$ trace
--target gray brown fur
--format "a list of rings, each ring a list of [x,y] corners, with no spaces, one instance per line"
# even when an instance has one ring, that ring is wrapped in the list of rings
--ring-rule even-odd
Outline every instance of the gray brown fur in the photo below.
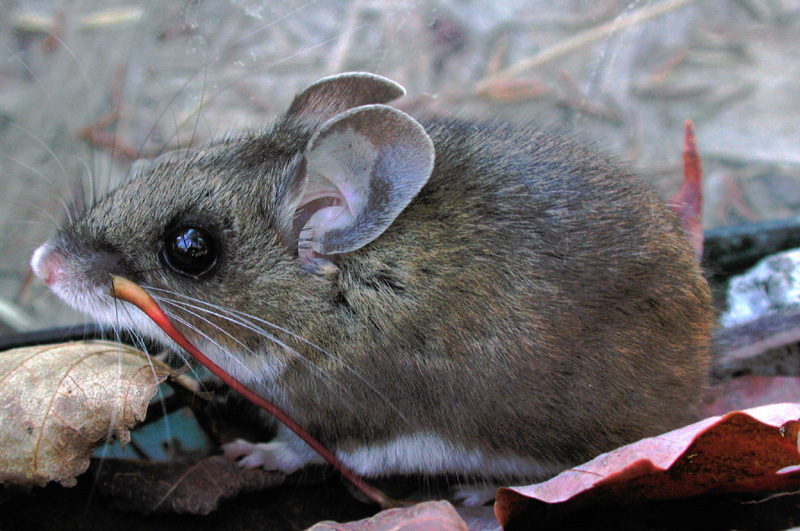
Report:
[[[216,318],[209,318],[263,356],[288,359],[288,368],[276,383],[279,404],[328,447],[345,449],[387,441],[403,433],[423,431],[493,454],[513,453],[550,462],[577,463],[618,446],[689,422],[706,377],[712,315],[709,290],[676,219],[657,196],[629,173],[576,142],[529,127],[503,123],[419,119],[435,144],[436,164],[428,183],[382,235],[362,248],[302,267],[297,261],[297,245],[282,221],[285,196],[292,190],[305,146],[319,123],[289,114],[265,131],[217,143],[181,160],[162,164],[101,200],[54,241],[101,280],[109,272],[124,275],[143,285],[169,289],[264,318],[298,334],[339,357],[332,358],[287,336],[275,333],[311,361],[319,373],[259,335]],[[221,262],[212,277],[198,281],[173,274],[159,262],[157,248],[167,226],[186,215],[210,225],[223,243]],[[240,346],[191,315],[174,312],[245,358]]]

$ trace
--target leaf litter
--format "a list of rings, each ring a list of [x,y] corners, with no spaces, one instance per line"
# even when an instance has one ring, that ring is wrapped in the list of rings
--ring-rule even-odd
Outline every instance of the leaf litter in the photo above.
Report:
[[[255,469],[242,469],[237,463],[221,456],[209,456],[195,463],[170,463],[124,460],[106,460],[97,469],[96,484],[100,493],[110,496],[115,500],[115,507],[125,511],[132,511],[143,514],[160,513],[183,513],[206,515],[219,507],[220,502],[244,493],[263,490],[283,484],[285,477],[284,473]]]
[[[506,526],[521,520],[529,527],[542,529],[564,515],[590,505],[622,505],[645,501],[678,499],[706,494],[786,491],[800,489],[800,453],[798,449],[798,432],[800,428],[800,404],[786,403],[767,406],[710,418],[660,436],[642,440],[602,455],[587,463],[563,472],[551,480],[531,486],[499,489],[494,510],[501,524]]]
[[[4,450],[5,447],[6,449],[6,444],[5,439],[2,439],[2,444],[0,444],[0,455]],[[739,408],[744,408],[746,405],[746,403],[740,402],[733,406],[738,409]],[[627,456],[632,459],[631,463],[635,463],[637,458],[637,456],[635,455],[631,455]],[[8,386],[5,381],[2,383],[6,384],[1,387],[4,388],[9,388],[14,389],[14,391],[18,393],[18,392],[14,387]],[[4,424],[2,428],[2,432],[0,435],[5,436],[5,435],[8,430],[5,429],[5,425]],[[5,467],[0,462],[0,473],[5,473]],[[632,466],[630,463],[627,465],[623,463],[619,463],[623,468],[623,470],[627,469],[626,467]],[[3,399],[4,401],[2,404],[2,412],[6,411],[6,406],[5,399]],[[723,410],[727,410],[731,407],[728,405],[725,405],[721,406]],[[733,437],[735,438],[739,438],[743,436],[742,434],[736,435],[734,431]],[[0,370],[0,378],[4,378],[4,372]],[[102,437],[110,431],[107,428],[103,433]],[[773,426],[774,429],[771,431],[775,431],[775,429],[777,429],[780,434],[780,428],[776,428],[777,427]],[[741,420],[738,415],[735,415],[732,417]],[[791,420],[787,419],[785,419],[788,423],[795,422]],[[779,387],[781,387],[785,389],[784,385]],[[738,377],[735,381],[740,380]],[[795,442],[795,450],[796,448],[796,439]],[[688,455],[690,456],[693,454],[689,453]],[[725,395],[729,394],[726,391]],[[612,477],[615,474],[611,473]],[[25,426],[21,426],[22,429]],[[768,443],[772,445],[772,442]],[[0,392],[2,392],[1,388]],[[686,457],[688,456],[684,456],[682,457]],[[60,481],[58,480],[56,479],[56,481]],[[749,1],[748,4],[750,4]]]
[[[144,418],[148,404],[157,391],[157,387],[170,373],[170,369],[163,364],[149,360],[146,355],[129,346],[105,341],[90,341],[20,348],[0,353],[0,483],[27,486],[42,486],[53,480],[65,486],[75,486],[76,476],[88,469],[91,452],[102,441],[115,437],[124,445],[130,440],[130,429]]]

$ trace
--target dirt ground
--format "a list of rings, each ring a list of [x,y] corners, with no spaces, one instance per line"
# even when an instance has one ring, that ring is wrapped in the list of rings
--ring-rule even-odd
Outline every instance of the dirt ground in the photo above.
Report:
[[[169,149],[200,145],[214,138],[264,123],[286,108],[293,94],[318,78],[341,71],[366,70],[389,76],[409,89],[401,106],[532,121],[571,132],[631,165],[667,197],[676,189],[681,177],[682,123],[689,118],[695,123],[705,168],[705,227],[794,216],[800,208],[800,0],[615,1],[563,0],[443,0],[439,1],[343,0],[292,1],[216,0],[201,1],[7,0],[0,11],[0,226],[0,321],[19,330],[69,323],[78,318],[62,308],[26,270],[30,254],[66,217],[64,203],[85,202],[126,177],[133,157],[149,158]]]

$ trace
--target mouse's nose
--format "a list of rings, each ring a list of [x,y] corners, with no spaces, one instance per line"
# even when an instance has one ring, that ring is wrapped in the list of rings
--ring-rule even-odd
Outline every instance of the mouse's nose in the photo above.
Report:
[[[31,260],[31,266],[33,271],[46,285],[50,287],[62,280],[63,274],[63,257],[48,244],[42,244],[34,253]]]

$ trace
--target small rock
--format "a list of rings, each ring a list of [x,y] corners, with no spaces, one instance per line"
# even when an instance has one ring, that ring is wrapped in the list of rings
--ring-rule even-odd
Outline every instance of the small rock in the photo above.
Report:
[[[727,327],[749,322],[762,316],[788,310],[800,310],[800,248],[768,256],[744,274],[731,279],[727,291],[727,311],[721,316],[720,321],[723,326]]]

